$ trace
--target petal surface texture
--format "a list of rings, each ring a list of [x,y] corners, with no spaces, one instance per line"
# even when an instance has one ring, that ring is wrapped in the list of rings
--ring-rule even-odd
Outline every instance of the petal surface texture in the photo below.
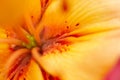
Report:
[[[38,35],[41,37],[41,41],[46,42],[53,39],[53,43],[49,41],[48,45],[49,44],[52,46],[47,45],[43,48],[44,54],[43,56],[40,56],[39,61],[40,65],[49,73],[54,76],[58,76],[61,80],[102,80],[108,72],[115,64],[119,57],[120,53],[120,23],[120,10],[118,7],[120,3],[120,1],[118,0],[86,0],[67,0],[62,2],[61,0],[52,0],[45,12],[44,14],[37,30],[41,31],[41,35]]]
[[[30,58],[31,58],[28,65],[27,64],[27,69],[25,68],[26,71],[23,72],[21,76],[18,76],[19,80],[44,80],[43,77],[42,73],[41,68],[51,76],[59,78],[61,80],[103,80],[108,73],[114,66],[118,60],[120,55],[120,10],[119,6],[120,4],[120,0],[65,0],[49,0],[45,7],[42,7],[42,5],[39,0],[29,0],[31,1],[26,0],[22,0],[19,2],[15,0],[9,1],[4,0],[0,3],[2,7],[0,9],[0,23],[1,21],[0,26],[8,25],[12,26],[13,24],[16,25],[20,25],[24,24],[31,28],[32,29],[28,30],[34,36],[37,43],[40,44],[40,51],[41,49],[39,56],[37,52],[33,53],[32,52],[32,50],[28,50],[31,51],[31,52],[25,52],[27,53],[25,54],[30,53],[30,57],[28,56]],[[2,48],[0,54],[0,80],[5,80],[4,77],[6,75],[4,67],[7,60],[10,57],[11,53],[5,49],[9,49],[7,44],[2,44],[0,43],[0,48]],[[0,30],[1,34],[0,33],[0,38],[5,38],[8,36],[4,34],[4,30]],[[40,21],[38,25],[34,26],[37,22],[37,20]],[[34,60],[38,61],[39,65],[38,65]],[[26,57],[27,56],[23,57],[23,61]],[[17,9],[15,6],[17,6],[18,5]],[[32,21],[31,17],[33,17]],[[15,15],[12,17],[10,16]],[[33,24],[30,23],[33,22]],[[8,5],[7,7],[5,6]],[[6,13],[8,14],[3,14]],[[39,33],[41,34],[36,34]]]

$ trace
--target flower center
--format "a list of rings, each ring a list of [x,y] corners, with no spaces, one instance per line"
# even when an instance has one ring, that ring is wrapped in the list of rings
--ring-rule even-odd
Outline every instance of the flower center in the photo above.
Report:
[[[24,42],[21,44],[28,49],[30,49],[36,46],[37,46],[37,44],[33,36],[29,35],[27,37],[29,41],[29,43],[28,44]]]

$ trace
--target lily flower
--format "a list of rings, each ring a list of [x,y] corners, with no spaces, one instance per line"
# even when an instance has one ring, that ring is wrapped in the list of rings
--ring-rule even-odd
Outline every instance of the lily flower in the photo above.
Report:
[[[58,80],[108,80],[106,79],[113,80],[119,80],[119,78],[110,78],[109,75],[114,75],[114,68],[116,64],[120,57],[120,11],[119,7],[120,3],[120,0],[62,0],[20,0],[20,2],[14,0],[8,1],[10,0],[5,0],[0,3],[2,6],[0,9],[0,27],[1,25],[0,34],[0,80]]]

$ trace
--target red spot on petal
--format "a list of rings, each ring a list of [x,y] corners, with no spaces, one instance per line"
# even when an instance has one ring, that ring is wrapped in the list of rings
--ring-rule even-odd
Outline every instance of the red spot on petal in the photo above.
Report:
[[[74,26],[79,26],[79,23],[78,23]]]

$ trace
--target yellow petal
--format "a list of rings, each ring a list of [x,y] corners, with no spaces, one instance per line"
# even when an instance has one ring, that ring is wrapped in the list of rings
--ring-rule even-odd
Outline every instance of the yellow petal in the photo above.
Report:
[[[119,34],[120,36],[120,30],[116,31],[113,31],[104,33],[96,34],[95,36],[97,37],[98,35],[98,39],[90,38],[90,40],[84,41],[84,39],[81,43],[81,41],[73,42],[73,44],[66,46],[68,47],[63,48],[60,45],[60,49],[54,49],[54,45],[53,47],[53,51],[49,51],[44,53],[47,55],[41,56],[39,58],[39,62],[42,67],[48,72],[52,75],[54,76],[58,76],[61,80],[103,80],[103,79],[107,73],[115,64],[119,57],[120,53],[120,39]],[[99,36],[100,35],[102,36]]]
[[[107,73],[112,67],[115,63],[119,57],[120,53],[120,36],[119,38],[120,32],[120,9],[117,7],[120,5],[120,1],[118,0],[86,0],[73,0],[75,1],[70,0],[66,0],[65,2],[61,0],[52,0],[45,12],[39,25],[37,29],[38,32],[41,31],[41,35],[36,35],[42,38],[40,39],[47,42],[46,39],[53,38],[53,40],[57,40],[55,39],[57,38],[58,42],[59,42],[59,37],[64,36],[62,37],[63,42],[67,41],[72,43],[65,46],[67,47],[63,47],[62,43],[58,44],[60,43],[54,43],[53,45],[49,43],[51,47],[47,46],[45,46],[49,48],[48,50],[44,50],[44,56],[42,56],[36,57],[39,55],[33,56],[38,59],[38,61],[43,68],[52,75],[54,76],[58,76],[61,80],[102,80]]]
[[[46,49],[43,54],[46,54],[44,55],[39,57],[35,56],[38,60],[41,66],[48,72],[52,75],[55,76],[57,76],[63,80],[102,80],[118,59],[120,55],[120,36],[119,38],[120,32],[120,26],[119,19],[113,19],[111,20],[103,21],[87,25],[82,28],[74,30],[69,33],[63,34],[66,35],[62,39],[63,42],[70,42],[72,44],[68,44],[66,43],[66,46],[62,45],[62,43],[57,43],[51,44],[49,42],[49,46],[44,47],[43,49],[47,47],[48,47],[48,50]],[[59,38],[58,41],[59,42]],[[54,41],[54,38],[53,39]],[[49,47],[50,46],[52,47]]]
[[[41,70],[38,64],[37,65],[33,59],[31,59],[30,64],[28,67],[28,68],[27,72],[22,75],[19,79],[20,80],[25,80],[23,79],[28,80],[34,80],[32,79],[37,80],[44,80],[42,74]]]
[[[109,20],[114,19],[114,18],[119,20],[120,23],[120,9],[117,7],[120,5],[120,1],[118,0],[87,0],[69,0],[51,0],[50,4],[49,5],[45,11],[45,12],[42,17],[42,19],[39,25],[40,26],[38,30],[42,32],[44,29],[44,33],[41,33],[41,35],[44,34],[44,36],[42,36],[42,38],[47,39],[51,37],[56,37],[54,36],[59,35],[75,30],[73,29],[83,28],[84,26],[89,24],[101,22]]]

